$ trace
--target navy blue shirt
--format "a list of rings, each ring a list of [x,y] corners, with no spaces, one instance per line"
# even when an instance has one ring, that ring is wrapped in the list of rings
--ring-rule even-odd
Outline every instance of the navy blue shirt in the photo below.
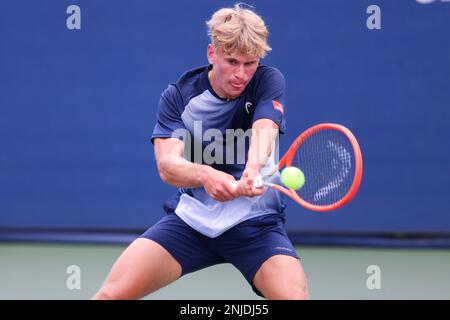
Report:
[[[281,72],[275,68],[263,65],[259,65],[254,75],[241,95],[231,100],[222,98],[215,93],[208,79],[208,72],[213,67],[210,65],[188,71],[182,75],[176,83],[172,83],[163,92],[160,99],[156,124],[151,138],[179,138],[185,142],[185,157],[190,161],[210,165],[216,169],[233,175],[236,180],[240,178],[245,168],[250,138],[246,133],[249,132],[254,122],[259,119],[270,119],[278,125],[281,133],[285,131],[284,105],[285,91],[285,80]],[[194,222],[186,217],[195,215],[190,209],[189,213],[181,209],[180,196],[184,195],[193,198],[185,202],[182,208],[197,207],[197,211],[206,211],[212,208],[218,208],[218,204],[207,195],[203,188],[195,188],[187,189],[181,188],[175,197],[165,204],[165,211],[170,212],[177,212],[191,227]],[[248,211],[246,216],[240,218],[244,220],[253,216],[268,213],[281,212],[284,208],[279,195],[273,190],[269,189],[261,199],[260,205],[254,204],[251,211],[249,205],[238,207]],[[266,167],[272,169],[278,159],[271,158]],[[200,205],[207,205],[209,209],[198,206],[190,200],[200,201]],[[227,203],[222,209],[213,210],[226,211],[225,207],[232,205]],[[245,199],[235,199],[243,203]],[[200,223],[195,216],[196,224]]]
[[[211,66],[194,69],[183,74],[177,82],[170,85],[162,94],[160,99],[157,117],[157,122],[154,128],[152,139],[172,137],[173,133],[178,129],[187,130],[191,136],[190,144],[186,148],[187,158],[193,162],[205,163],[202,157],[194,157],[200,153],[194,151],[194,143],[200,143],[202,152],[211,141],[206,141],[194,133],[203,133],[209,129],[217,129],[224,135],[224,144],[227,129],[237,129],[248,130],[256,120],[265,118],[273,120],[279,127],[281,133],[285,132],[285,120],[283,112],[285,89],[285,80],[280,71],[272,67],[259,65],[253,77],[242,94],[238,98],[231,100],[223,99],[216,94],[210,84],[208,77],[208,72]],[[240,177],[245,166],[244,161],[237,161],[238,151],[234,153],[235,162],[226,161],[226,152],[227,148],[223,147],[222,161],[217,161],[213,163],[208,163],[216,169],[232,174],[236,178]],[[201,130],[194,131],[194,121],[201,121]],[[246,162],[248,146],[243,156]],[[247,138],[246,142],[247,146],[249,142]],[[200,127],[199,122],[196,129]]]

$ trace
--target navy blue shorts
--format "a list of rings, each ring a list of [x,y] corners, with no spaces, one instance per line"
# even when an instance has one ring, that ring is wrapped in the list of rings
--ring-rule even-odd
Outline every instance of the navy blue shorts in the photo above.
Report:
[[[272,256],[280,254],[292,256],[298,258],[297,254],[285,231],[283,218],[278,214],[269,214],[244,221],[215,238],[206,237],[189,226],[175,214],[170,214],[165,216],[157,223],[140,236],[155,241],[167,250],[177,261],[181,266],[183,275],[214,265],[222,263],[231,263],[241,272],[257,294],[263,296],[253,285],[253,278],[263,263]]]

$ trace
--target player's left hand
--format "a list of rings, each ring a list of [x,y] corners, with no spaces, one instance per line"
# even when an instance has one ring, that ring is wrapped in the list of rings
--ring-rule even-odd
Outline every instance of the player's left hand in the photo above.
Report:
[[[242,176],[240,180],[238,181],[237,186],[237,190],[239,195],[242,196],[252,197],[259,196],[263,194],[265,190],[264,188],[255,188],[254,185],[254,181],[255,177],[260,176],[260,174],[259,170],[252,168],[246,168],[244,171]]]

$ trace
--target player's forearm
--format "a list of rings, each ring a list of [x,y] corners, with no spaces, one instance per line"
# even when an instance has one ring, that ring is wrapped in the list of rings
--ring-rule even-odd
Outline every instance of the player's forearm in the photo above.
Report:
[[[246,168],[250,168],[254,169],[258,171],[266,164],[271,154],[275,144],[276,138],[278,134],[278,129],[271,126],[265,126],[261,127],[253,128],[251,142],[248,154],[248,158]]]
[[[175,155],[166,155],[158,164],[158,168],[161,179],[166,183],[174,186],[183,188],[198,187],[202,187],[211,167],[190,162],[185,159]]]

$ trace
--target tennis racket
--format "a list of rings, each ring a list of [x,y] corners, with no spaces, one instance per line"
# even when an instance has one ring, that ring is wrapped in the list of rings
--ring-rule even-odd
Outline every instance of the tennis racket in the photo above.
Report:
[[[362,177],[362,156],[358,142],[350,130],[340,124],[322,123],[307,129],[296,138],[273,171],[268,175],[256,177],[254,183],[256,188],[269,187],[275,189],[290,197],[296,202],[309,210],[321,212],[334,210],[349,202],[357,193]],[[287,188],[281,185],[269,182],[270,177],[276,172],[290,166],[295,166],[304,172],[305,180],[303,187],[297,190]]]

